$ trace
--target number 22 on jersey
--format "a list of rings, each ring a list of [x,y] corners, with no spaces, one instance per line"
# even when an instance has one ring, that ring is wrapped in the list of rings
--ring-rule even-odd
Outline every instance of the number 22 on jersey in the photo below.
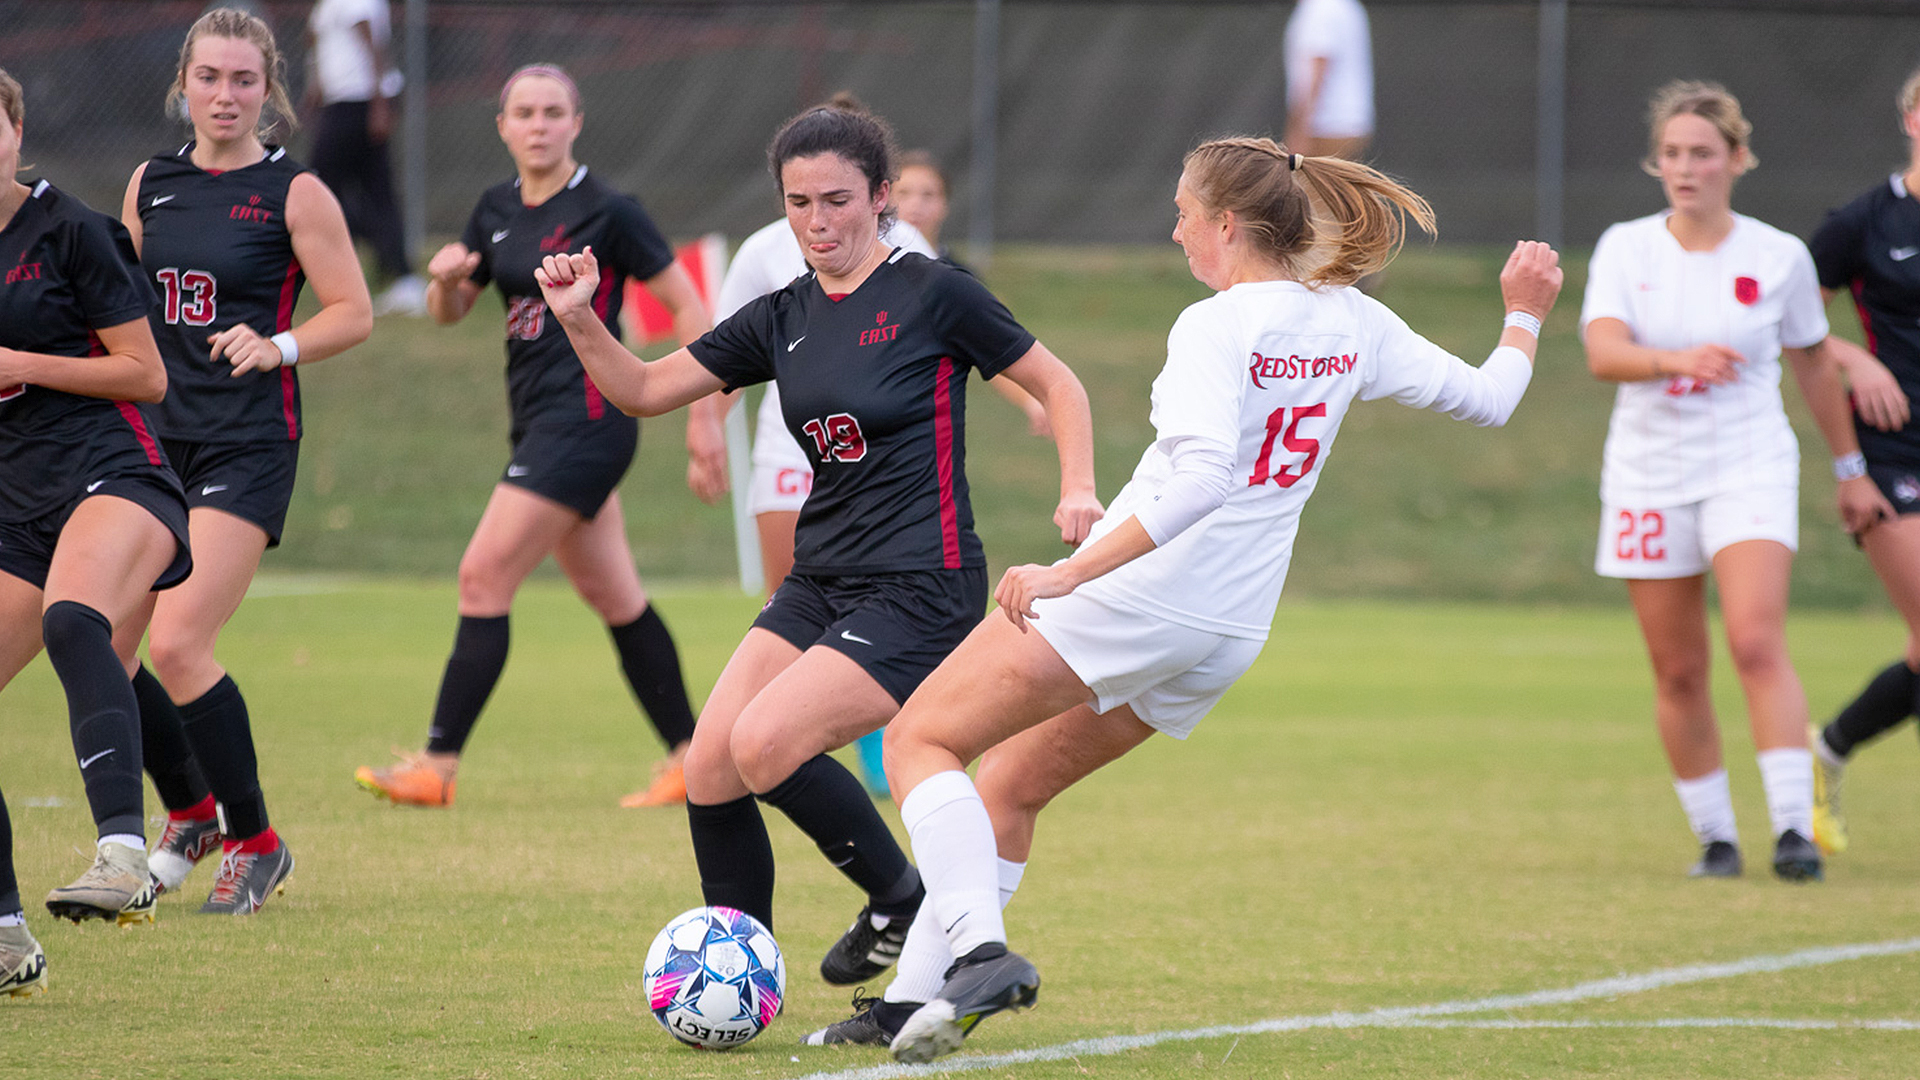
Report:
[[[201,326],[212,324],[216,316],[216,301],[217,281],[211,273],[199,270],[181,270],[171,267],[157,270],[154,276],[163,289],[165,323],[172,325],[182,324]]]

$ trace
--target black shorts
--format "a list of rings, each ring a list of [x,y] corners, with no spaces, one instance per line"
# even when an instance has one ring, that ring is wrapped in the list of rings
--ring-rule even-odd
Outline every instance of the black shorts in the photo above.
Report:
[[[189,508],[215,508],[255,525],[268,535],[268,548],[279,546],[294,487],[299,444],[293,440],[232,443],[211,443],[177,439],[162,439],[162,447],[183,485]]]
[[[803,651],[815,645],[830,646],[853,660],[901,704],[967,635],[984,615],[988,593],[984,567],[943,570],[832,577],[794,574],[784,580],[752,625],[775,633]]]
[[[1868,475],[1900,515],[1920,514],[1920,468],[1904,463],[1881,465],[1869,462]]]
[[[145,466],[99,479],[58,510],[32,521],[0,524],[0,570],[43,590],[61,531],[79,504],[94,495],[109,495],[133,501],[165,525],[176,539],[175,558],[154,582],[153,591],[169,589],[187,578],[192,570],[186,502],[176,476],[164,467]]]
[[[637,446],[638,422],[630,417],[615,414],[582,426],[536,426],[517,433],[512,438],[513,454],[499,481],[526,490],[571,508],[587,520],[595,517],[621,482],[630,465]]]

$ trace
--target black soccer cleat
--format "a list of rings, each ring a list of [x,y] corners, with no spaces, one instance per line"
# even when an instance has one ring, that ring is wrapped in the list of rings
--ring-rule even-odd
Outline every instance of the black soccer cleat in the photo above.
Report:
[[[1040,979],[1035,966],[1017,954],[1009,952],[1004,944],[992,942],[977,947],[950,968],[938,997],[908,1018],[890,1045],[894,1058],[902,1063],[916,1064],[928,1062],[959,1049],[965,1038],[981,1020],[999,1011],[1029,1008],[1036,1002]]]
[[[1773,860],[1773,868],[1776,876],[1785,881],[1799,882],[1818,881],[1823,880],[1823,863],[1819,850],[1813,842],[1796,830],[1788,829],[1779,836],[1776,842]]]
[[[876,913],[871,905],[864,907],[854,922],[822,959],[820,969],[822,979],[833,985],[854,985],[872,980],[897,963],[909,929],[913,923],[918,906],[918,902],[905,914],[888,915]]]
[[[889,1002],[856,991],[853,1001],[854,1015],[811,1033],[802,1039],[802,1045],[853,1045],[888,1046],[908,1017],[923,1005],[917,1002]]]
[[[1737,846],[1731,842],[1715,840],[1704,845],[1700,859],[1689,871],[1689,877],[1720,878],[1732,878],[1741,876],[1743,869],[1742,857]]]

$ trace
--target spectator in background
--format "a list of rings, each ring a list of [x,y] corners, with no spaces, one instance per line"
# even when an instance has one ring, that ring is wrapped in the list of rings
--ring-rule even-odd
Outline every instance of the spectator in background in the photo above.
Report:
[[[1285,141],[1289,148],[1308,156],[1336,156],[1358,161],[1367,150],[1374,130],[1373,72],[1368,16],[1360,0],[1300,0],[1288,21],[1283,42],[1288,105]]]
[[[374,301],[374,314],[425,314],[425,280],[412,272],[394,189],[388,145],[395,121],[393,102],[404,81],[390,59],[391,25],[387,0],[318,0],[309,19],[309,80],[303,104],[319,110],[310,158],[314,171],[341,200],[353,236],[373,245],[379,273],[388,286]]]

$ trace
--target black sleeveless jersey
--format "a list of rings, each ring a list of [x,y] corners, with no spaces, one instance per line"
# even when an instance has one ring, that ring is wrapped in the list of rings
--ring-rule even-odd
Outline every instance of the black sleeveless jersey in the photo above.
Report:
[[[976,279],[943,263],[898,249],[851,294],[831,299],[811,271],[784,288],[750,302],[690,347],[694,357],[732,388],[773,380],[780,389],[784,421],[813,464],[816,478],[796,524],[795,570],[805,574],[844,575],[984,566],[984,551],[975,533],[964,466],[965,386],[970,368],[990,378],[1025,355],[1036,341]]]
[[[1895,179],[1877,185],[1842,208],[1830,213],[1808,243],[1822,287],[1851,291],[1871,350],[1893,372],[1910,401],[1920,401],[1920,202]],[[1876,464],[1920,466],[1920,414],[1916,414],[1900,432],[1883,432],[1855,418],[1855,429],[1864,454]]]
[[[154,297],[141,273],[126,228],[41,180],[0,235],[0,346],[38,353],[80,357],[104,354],[95,330],[121,325],[146,315]],[[27,522],[59,510],[101,480],[126,468],[163,464],[159,448],[138,406],[23,384],[0,386],[0,521]]]
[[[522,203],[518,179],[487,189],[472,214],[461,241],[482,259],[470,279],[479,285],[497,284],[506,306],[507,385],[515,437],[529,426],[631,421],[606,403],[584,370],[557,320],[551,318],[533,273],[547,254],[580,252],[591,245],[600,267],[601,285],[594,299],[594,310],[617,340],[620,336],[619,315],[627,279],[647,280],[669,267],[675,258],[672,248],[636,200],[608,189],[582,165],[563,189],[536,207]]]
[[[291,160],[283,148],[271,147],[261,161],[241,169],[213,173],[192,164],[192,143],[171,154],[156,156],[147,163],[135,204],[143,227],[142,262],[159,298],[150,318],[169,373],[169,394],[152,412],[163,437],[218,443],[295,440],[301,436],[300,392],[294,367],[233,377],[230,363],[210,361],[209,336],[243,321],[263,337],[289,329],[304,276],[294,255],[285,213],[289,184],[304,168]]]

